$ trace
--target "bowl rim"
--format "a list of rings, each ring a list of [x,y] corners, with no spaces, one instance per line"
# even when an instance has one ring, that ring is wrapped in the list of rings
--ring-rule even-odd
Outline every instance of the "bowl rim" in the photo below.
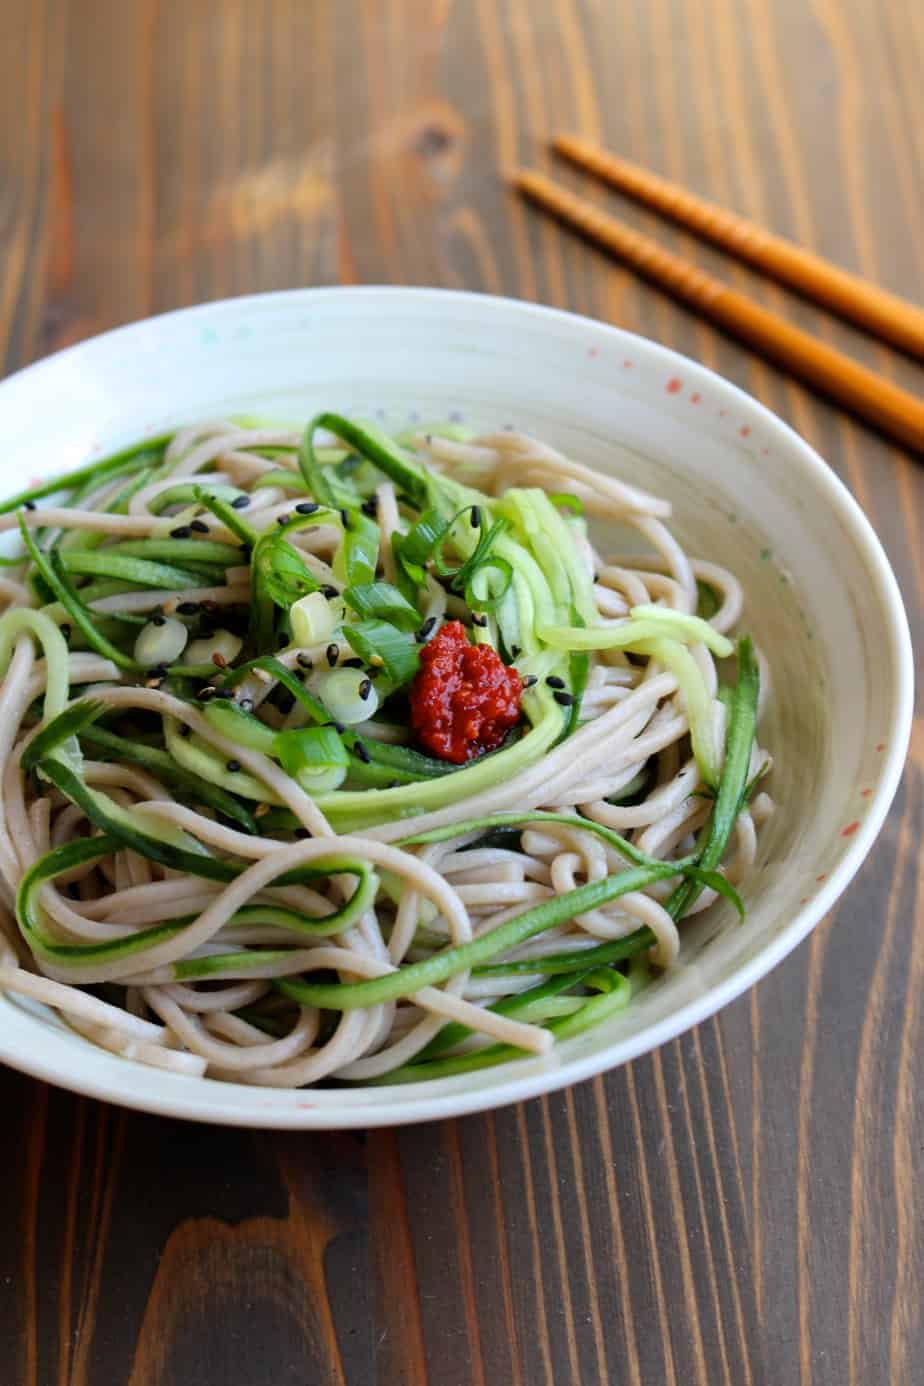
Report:
[[[80,1058],[71,1072],[55,1066],[55,1042],[48,1056],[11,1047],[0,1025],[0,1060],[19,1071],[75,1093],[146,1112],[207,1123],[252,1128],[331,1130],[401,1125],[488,1111],[585,1081],[655,1049],[710,1017],[764,977],[810,933],[838,900],[863,863],[879,833],[899,785],[912,732],[914,667],[910,630],[900,591],[883,546],[859,504],[828,464],[791,426],[736,384],[676,350],[609,323],[561,309],[504,296],[441,288],[373,284],[287,289],[214,299],[139,319],[95,335],[42,358],[0,380],[0,400],[23,381],[92,346],[118,342],[148,328],[279,301],[304,303],[333,296],[360,301],[401,297],[434,304],[468,302],[483,312],[531,319],[562,320],[583,331],[596,333],[709,387],[744,408],[787,446],[787,465],[801,465],[821,499],[830,506],[864,558],[878,606],[885,620],[895,683],[887,740],[876,785],[860,826],[821,889],[774,936],[728,978],[686,1002],[665,1017],[599,1051],[517,1077],[514,1062],[492,1071],[505,1076],[483,1088],[445,1091],[452,1078],[397,1088],[351,1089],[349,1103],[339,1107],[312,1103],[310,1090],[266,1089],[178,1075],[157,1075],[171,1081],[150,1091],[137,1084],[138,1067],[119,1059],[112,1075],[97,1077],[81,1072]],[[370,1106],[361,1101],[363,1092],[374,1092],[378,1099]],[[208,1084],[209,1101],[203,1106],[201,1084]],[[267,1098],[289,1099],[289,1106],[268,1102]]]

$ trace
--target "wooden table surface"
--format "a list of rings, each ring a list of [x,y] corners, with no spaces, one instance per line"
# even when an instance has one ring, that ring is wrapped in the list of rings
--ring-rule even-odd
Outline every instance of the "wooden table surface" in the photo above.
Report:
[[[876,849],[835,914],[767,980],[712,1021],[632,1065],[563,1094],[485,1116],[404,1130],[328,1136],[221,1131],[126,1113],[1,1073],[0,1378],[4,1386],[373,1386],[569,1386],[573,1383],[905,1386],[924,1381],[924,1039],[921,838],[924,821],[924,725],[919,717],[906,777]],[[920,303],[924,286],[924,6],[906,0],[208,0],[3,0],[0,15],[0,360],[5,371],[117,323],[206,298],[307,284],[382,281],[460,286],[534,299],[610,319],[694,355],[758,396],[815,444],[862,502],[894,563],[920,641],[924,585],[924,469],[511,199],[501,175],[518,161],[549,167],[542,140],[559,127],[583,132]],[[921,371],[624,204],[624,217],[895,379],[920,390]]]

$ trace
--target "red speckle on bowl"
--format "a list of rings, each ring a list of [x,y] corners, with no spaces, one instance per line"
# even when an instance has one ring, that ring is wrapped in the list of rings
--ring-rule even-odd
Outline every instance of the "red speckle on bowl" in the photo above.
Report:
[[[769,455],[769,448],[765,447],[761,449],[762,455],[766,456]]]
[[[871,796],[872,792],[872,788],[864,788],[861,792],[861,797],[867,798]]]
[[[843,837],[850,837],[857,831],[860,825],[859,821],[855,820],[843,828],[840,835]]]
[[[588,357],[593,358],[597,357],[599,354],[598,348],[594,347],[589,347],[587,353]]]
[[[726,412],[723,408],[718,411],[719,417],[722,418],[726,417]]]
[[[878,743],[875,748],[876,752],[883,752],[885,749],[885,743]]]
[[[698,392],[694,392],[690,397],[690,403],[695,405],[701,403],[702,397]]]
[[[623,362],[623,367],[626,369],[631,369],[633,365],[632,361],[629,359],[625,359]]]
[[[673,378],[666,384],[666,389],[668,393],[677,394],[682,388],[682,381],[677,378]]]
[[[820,883],[824,882],[827,878],[827,873],[822,873],[816,877],[816,882]]]
[[[28,484],[31,489],[44,483],[44,478],[41,476],[36,475],[29,478]]]
[[[748,425],[742,425],[739,430],[740,436],[745,437],[749,437],[751,430]]]
[[[808,897],[802,897],[799,902],[800,906],[806,905],[808,901]]]

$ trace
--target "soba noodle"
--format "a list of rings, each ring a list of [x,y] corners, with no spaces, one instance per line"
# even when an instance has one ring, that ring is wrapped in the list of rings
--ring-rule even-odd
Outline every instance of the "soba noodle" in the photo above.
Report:
[[[272,1086],[427,1079],[538,1054],[623,1007],[648,976],[677,958],[682,920],[736,891],[755,859],[759,829],[774,805],[761,786],[770,762],[754,736],[763,680],[749,642],[727,639],[742,617],[743,593],[731,572],[686,554],[666,527],[670,502],[572,461],[542,442],[511,430],[474,438],[446,428],[396,441],[329,414],[302,433],[215,420],[179,430],[14,498],[1,508],[0,531],[19,531],[26,550],[0,578],[0,989],[47,1005],[90,1044],[175,1073]],[[485,670],[514,669],[519,710],[493,739],[467,729],[462,753],[437,755],[421,726],[420,667],[454,639],[458,650],[487,646]]]

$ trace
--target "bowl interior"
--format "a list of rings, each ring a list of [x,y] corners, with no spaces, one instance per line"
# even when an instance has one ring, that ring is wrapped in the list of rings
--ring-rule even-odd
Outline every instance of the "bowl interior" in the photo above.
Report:
[[[758,864],[743,888],[749,916],[740,927],[728,906],[716,906],[684,930],[680,962],[607,1026],[570,1041],[549,1058],[400,1090],[271,1092],[143,1070],[92,1048],[38,1008],[0,997],[0,1057],[65,1085],[157,1110],[253,1125],[344,1126],[420,1119],[500,1104],[579,1078],[643,1052],[725,1003],[782,957],[830,905],[867,852],[894,791],[907,740],[910,702],[910,657],[900,600],[881,550],[862,516],[835,478],[795,435],[754,401],[703,368],[655,345],[603,325],[509,301],[425,290],[300,291],[214,304],[142,323],[73,348],[0,385],[0,493],[10,493],[35,474],[50,475],[147,433],[205,417],[247,412],[301,421],[323,406],[378,420],[386,429],[449,416],[479,429],[514,424],[589,464],[670,498],[675,509],[671,527],[689,554],[727,565],[744,583],[744,622],[767,658],[772,682],[760,738],[775,756],[771,790],[780,808],[762,833]]]

